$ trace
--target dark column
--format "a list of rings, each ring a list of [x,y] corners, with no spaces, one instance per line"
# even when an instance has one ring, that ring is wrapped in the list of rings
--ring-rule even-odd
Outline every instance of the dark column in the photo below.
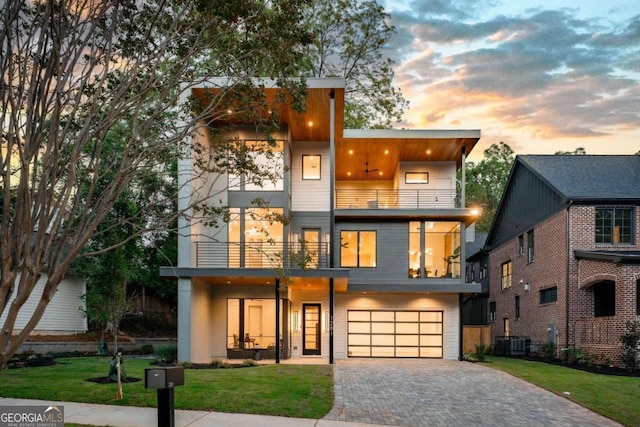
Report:
[[[334,279],[332,276],[329,280],[329,323],[328,327],[329,331],[329,363],[332,364],[334,363],[334,330],[333,326],[334,312]]]
[[[174,395],[174,388],[157,389],[157,405],[158,427],[175,427]]]
[[[280,291],[279,287],[281,283],[277,277],[275,280],[275,316],[276,320],[275,325],[275,338],[276,344],[275,363],[278,364],[280,363],[280,302]]]

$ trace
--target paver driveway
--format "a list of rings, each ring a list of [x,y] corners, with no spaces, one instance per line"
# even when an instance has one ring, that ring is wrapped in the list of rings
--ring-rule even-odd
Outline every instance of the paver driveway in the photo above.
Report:
[[[562,397],[497,370],[466,362],[436,360],[360,359],[352,359],[344,361],[337,361],[334,367],[335,395],[334,407],[325,419],[397,426],[462,427],[482,425],[487,426],[599,426],[621,426],[616,423]]]

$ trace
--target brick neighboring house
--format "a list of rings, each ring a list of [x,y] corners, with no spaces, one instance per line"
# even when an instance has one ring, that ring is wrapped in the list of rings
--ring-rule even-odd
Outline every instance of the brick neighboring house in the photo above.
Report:
[[[489,268],[490,290],[488,315],[493,338],[504,336],[530,336],[533,347],[551,341],[556,343],[558,357],[564,348],[580,348],[603,361],[609,359],[620,364],[621,349],[620,336],[624,333],[626,322],[640,320],[640,189],[640,156],[605,156],[517,155],[484,249],[489,252]]]

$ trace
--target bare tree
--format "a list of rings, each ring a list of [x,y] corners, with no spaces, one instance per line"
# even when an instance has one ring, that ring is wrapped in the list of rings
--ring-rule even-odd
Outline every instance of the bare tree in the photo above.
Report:
[[[103,253],[140,235],[173,223],[180,212],[164,209],[164,201],[144,212],[145,220],[124,217],[110,223],[106,215],[129,183],[147,171],[165,168],[167,157],[192,151],[194,132],[211,121],[227,118],[229,105],[234,105],[233,114],[252,114],[257,123],[268,124],[266,100],[258,98],[253,76],[269,76],[296,97],[302,84],[284,78],[297,74],[292,68],[311,35],[299,24],[304,0],[239,1],[123,0],[7,0],[0,7],[1,138],[0,167],[0,315],[6,315],[0,330],[0,369],[9,360],[39,321],[74,258],[97,255],[97,251],[81,251],[96,234],[127,224],[135,224],[126,240],[98,250]],[[207,155],[207,147],[197,147],[204,158],[199,170],[252,167],[249,155],[234,152],[234,145],[226,143],[227,156]],[[33,315],[22,330],[14,331],[17,317],[43,273],[47,280]],[[189,88],[202,84],[217,76],[230,76],[216,90],[196,99],[183,99]],[[122,144],[116,151],[104,138],[121,127],[128,130],[121,137]],[[217,146],[209,152],[221,153]]]

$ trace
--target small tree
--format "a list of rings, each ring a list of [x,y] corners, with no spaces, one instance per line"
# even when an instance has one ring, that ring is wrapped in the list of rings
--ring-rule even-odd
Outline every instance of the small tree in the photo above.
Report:
[[[633,372],[638,368],[640,351],[638,347],[640,343],[640,323],[636,321],[626,321],[626,330],[625,334],[621,335],[620,339],[623,345],[622,354],[622,360],[624,365],[629,371]]]

